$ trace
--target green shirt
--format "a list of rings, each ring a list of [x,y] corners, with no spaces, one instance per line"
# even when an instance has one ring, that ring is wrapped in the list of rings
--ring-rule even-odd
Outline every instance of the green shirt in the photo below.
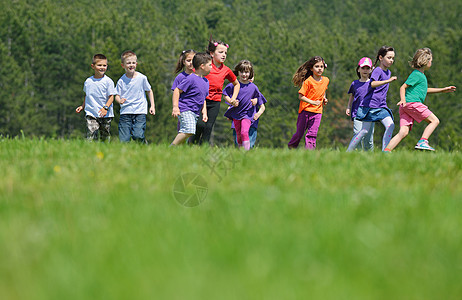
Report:
[[[423,103],[427,95],[428,85],[426,76],[421,72],[415,69],[409,76],[405,83],[409,86],[406,88],[405,95],[406,102],[419,102]]]

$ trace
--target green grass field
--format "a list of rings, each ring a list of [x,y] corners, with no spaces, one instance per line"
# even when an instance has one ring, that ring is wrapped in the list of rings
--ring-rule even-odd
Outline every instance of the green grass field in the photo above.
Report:
[[[170,148],[166,145],[154,145],[89,143],[81,140],[52,140],[0,139],[0,299],[460,299],[462,295],[462,170],[462,155],[458,152],[418,152],[399,149],[390,155],[322,149],[315,151],[258,148],[246,153],[233,148],[184,147]],[[182,189],[182,179],[196,179]]]

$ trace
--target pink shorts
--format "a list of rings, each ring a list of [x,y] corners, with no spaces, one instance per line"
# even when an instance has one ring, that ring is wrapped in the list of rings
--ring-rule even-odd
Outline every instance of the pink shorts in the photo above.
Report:
[[[419,123],[429,117],[432,113],[427,106],[422,103],[418,102],[408,102],[404,107],[400,106],[399,108],[400,120],[400,126],[409,126],[412,128],[415,119]]]

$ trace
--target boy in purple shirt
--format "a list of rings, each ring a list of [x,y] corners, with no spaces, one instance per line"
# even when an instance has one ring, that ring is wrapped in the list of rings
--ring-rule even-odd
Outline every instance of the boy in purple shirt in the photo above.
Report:
[[[183,143],[191,136],[195,134],[197,120],[202,109],[202,119],[205,123],[208,120],[205,99],[208,95],[209,91],[209,81],[203,77],[210,73],[212,60],[211,56],[206,53],[197,53],[193,59],[193,65],[196,72],[188,76],[176,87],[173,93],[172,102],[173,103],[172,116],[179,118],[180,127],[178,134],[170,145],[176,146]]]

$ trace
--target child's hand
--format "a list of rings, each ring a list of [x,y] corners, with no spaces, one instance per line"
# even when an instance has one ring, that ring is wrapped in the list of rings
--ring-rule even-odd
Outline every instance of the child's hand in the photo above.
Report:
[[[208,120],[208,118],[207,114],[203,114],[203,118],[202,119],[204,123],[205,121],[205,124]]]
[[[151,106],[149,110],[149,111],[151,115],[155,115],[155,107]]]
[[[83,110],[83,106],[78,106],[80,107],[77,107],[75,111],[77,112],[75,113],[79,113]]]
[[[456,87],[454,86],[449,86],[444,88],[446,89],[443,91],[443,93],[454,92],[456,91]]]
[[[101,108],[98,113],[99,117],[101,118],[105,116],[106,116],[106,115],[108,111],[106,109],[102,108]]]
[[[397,106],[405,107],[406,103],[405,99],[401,99],[397,104]]]
[[[389,79],[390,81],[391,82],[397,80],[397,76],[393,76]]]
[[[323,103],[325,105],[327,105],[328,101],[328,99],[326,98],[324,98]]]
[[[317,100],[311,100],[311,104],[317,106],[318,106],[322,104],[322,101],[321,100],[315,101]]]
[[[180,115],[180,112],[179,107],[173,107],[172,112],[172,116],[176,118]]]
[[[253,98],[252,100],[251,98],[252,105],[255,106],[257,105],[258,101],[258,99],[257,98]]]
[[[235,107],[239,106],[239,100],[235,99],[237,100],[234,100],[231,104]]]
[[[262,114],[256,113],[253,118],[255,119],[253,120],[258,120],[261,115]]]
[[[122,103],[126,102],[127,99],[125,98],[120,98],[119,104],[124,104]]]
[[[346,109],[346,114],[347,116],[351,116],[351,109],[349,108]]]

